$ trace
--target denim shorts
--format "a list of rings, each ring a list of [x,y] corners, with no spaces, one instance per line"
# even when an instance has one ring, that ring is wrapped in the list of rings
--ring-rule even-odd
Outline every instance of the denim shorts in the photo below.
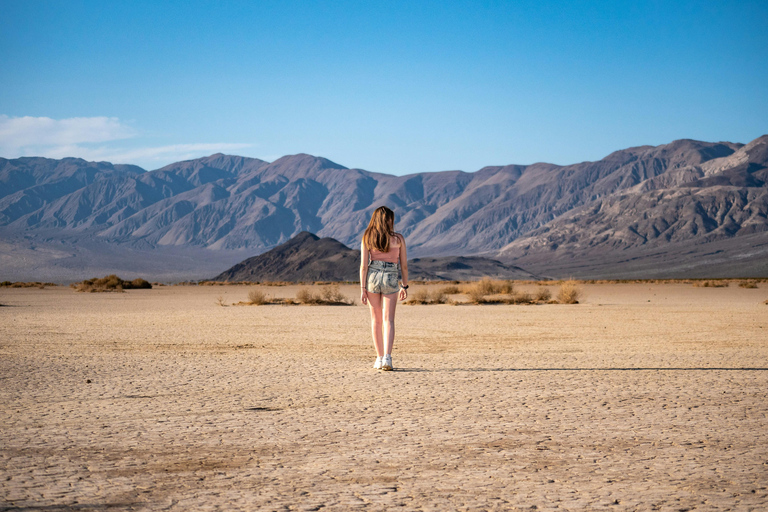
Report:
[[[399,264],[381,261],[371,261],[369,264],[366,285],[366,290],[372,293],[391,294],[399,291]]]

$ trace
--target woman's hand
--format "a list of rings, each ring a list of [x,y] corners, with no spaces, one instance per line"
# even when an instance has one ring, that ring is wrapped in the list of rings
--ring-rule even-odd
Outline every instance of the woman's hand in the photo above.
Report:
[[[365,288],[362,288],[361,291],[361,301],[363,305],[367,305],[368,302],[367,291]]]
[[[407,291],[406,289],[401,287],[399,291],[398,298],[401,301],[405,300],[407,297]]]

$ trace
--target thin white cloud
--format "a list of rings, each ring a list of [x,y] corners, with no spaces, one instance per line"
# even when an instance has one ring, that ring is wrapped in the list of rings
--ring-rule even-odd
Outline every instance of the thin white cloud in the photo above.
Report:
[[[91,161],[108,161],[114,163],[127,163],[139,165],[146,168],[155,168],[176,161],[196,158],[214,153],[238,150],[252,146],[251,144],[235,143],[209,143],[179,144],[159,146],[121,147],[119,142],[139,136],[135,130],[122,123],[118,118],[106,117],[73,118],[57,120],[46,117],[10,117],[6,115],[0,115],[0,156],[10,158],[25,156],[38,156],[54,158],[76,157]]]
[[[17,148],[64,145],[88,143],[99,143],[130,138],[135,136],[136,132],[131,128],[121,123],[118,118],[110,117],[83,117],[63,119],[58,120],[46,117],[10,117],[6,115],[0,115],[0,148]]]
[[[153,162],[175,161],[195,158],[213,153],[229,151],[250,147],[250,144],[230,143],[202,143],[198,144],[182,144],[153,147],[143,147],[126,149],[106,147],[99,147],[93,148],[74,145],[50,147],[35,155],[51,158],[77,157],[92,161],[108,161],[114,163]]]

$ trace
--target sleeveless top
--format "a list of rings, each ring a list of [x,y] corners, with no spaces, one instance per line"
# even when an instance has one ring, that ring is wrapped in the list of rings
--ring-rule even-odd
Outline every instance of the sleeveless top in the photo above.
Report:
[[[370,257],[371,261],[383,261],[393,263],[399,263],[400,240],[398,236],[392,236],[390,239],[390,248],[388,252],[382,252],[374,249],[370,249]]]

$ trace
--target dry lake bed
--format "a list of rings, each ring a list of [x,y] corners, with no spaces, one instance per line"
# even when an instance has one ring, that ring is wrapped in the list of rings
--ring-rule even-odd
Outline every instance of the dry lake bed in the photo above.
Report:
[[[0,289],[0,427],[0,510],[367,510],[670,510],[768,510],[768,304],[768,283],[756,288],[695,288],[689,284],[586,284],[580,305],[462,305],[398,306],[394,372],[374,371],[367,309],[357,306],[232,306],[247,299],[249,287],[163,287],[119,293],[77,293],[66,287],[46,289]],[[267,292],[290,297],[297,287],[273,287]],[[358,286],[348,285],[340,290],[352,297]]]

